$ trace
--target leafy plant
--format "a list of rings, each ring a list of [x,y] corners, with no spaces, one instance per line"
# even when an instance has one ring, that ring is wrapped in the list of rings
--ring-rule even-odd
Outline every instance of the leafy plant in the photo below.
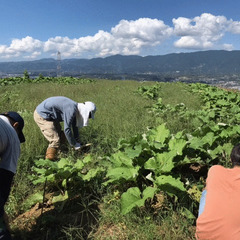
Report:
[[[177,104],[176,106],[164,105],[160,97],[151,109],[156,113],[163,114],[168,111],[179,114],[184,120],[189,118],[196,119],[199,123],[199,125],[191,134],[183,130],[172,135],[164,123],[155,128],[149,130],[146,134],[135,136],[129,140],[120,140],[118,146],[118,150],[108,158],[112,164],[109,168],[106,175],[108,179],[105,183],[105,185],[112,183],[117,184],[124,184],[129,187],[122,195],[121,199],[122,213],[127,213],[137,206],[142,206],[146,199],[151,198],[158,191],[163,191],[171,197],[182,198],[183,194],[194,201],[191,195],[187,190],[193,188],[189,183],[190,178],[192,186],[198,184],[198,179],[191,178],[192,172],[183,173],[183,167],[197,164],[200,168],[204,166],[208,168],[212,165],[218,163],[227,164],[232,147],[240,141],[240,125],[234,125],[236,118],[229,119],[229,115],[238,114],[240,111],[232,101],[234,99],[238,102],[239,96],[234,93],[226,93],[222,90],[198,84],[192,86],[192,91],[196,92],[199,88],[204,94],[205,110],[192,111],[188,110],[184,104]],[[151,92],[151,88],[139,89],[143,94]],[[217,122],[224,119],[225,123]],[[150,188],[155,191],[146,191]],[[225,100],[221,99],[224,94]],[[153,87],[154,92],[157,87]],[[213,105],[208,103],[212,101]],[[205,96],[205,90],[207,97]]]
[[[0,78],[0,85],[3,86],[20,84],[27,83],[40,83],[49,82],[61,84],[78,84],[89,83],[93,83],[96,81],[92,79],[77,78],[71,77],[44,77],[44,76],[40,74],[37,78],[34,78],[32,79],[27,71],[28,70],[24,71],[23,77],[16,77]]]
[[[61,192],[65,192],[67,189],[71,189],[73,186],[80,185],[78,184],[85,181],[88,182],[95,178],[99,174],[103,171],[103,168],[99,167],[90,170],[85,173],[83,170],[88,164],[92,162],[92,157],[89,155],[82,159],[78,159],[74,164],[70,159],[66,158],[62,158],[58,161],[53,161],[46,159],[40,159],[35,161],[36,166],[32,169],[34,173],[30,178],[34,185],[42,184],[46,181],[53,186],[57,187]]]

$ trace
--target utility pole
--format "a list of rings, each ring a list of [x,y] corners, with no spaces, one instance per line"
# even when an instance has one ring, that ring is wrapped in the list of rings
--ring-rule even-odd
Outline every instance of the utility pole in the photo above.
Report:
[[[57,53],[57,77],[61,77],[61,54],[59,50]]]

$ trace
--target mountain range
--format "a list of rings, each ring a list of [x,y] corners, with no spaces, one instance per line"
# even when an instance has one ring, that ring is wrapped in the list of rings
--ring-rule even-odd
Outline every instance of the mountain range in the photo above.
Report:
[[[203,51],[187,53],[176,53],[164,55],[146,56],[145,57],[134,55],[125,56],[121,55],[116,55],[103,58],[81,59],[69,59],[59,60],[51,58],[31,61],[5,62],[0,62],[0,74],[21,74],[27,70],[32,75],[55,75],[59,74],[64,75],[70,75],[74,76],[86,74],[92,75],[113,74],[117,74],[134,75],[138,74],[161,75],[168,74],[191,75],[213,75],[236,74],[240,74],[240,51],[210,50],[212,51]]]

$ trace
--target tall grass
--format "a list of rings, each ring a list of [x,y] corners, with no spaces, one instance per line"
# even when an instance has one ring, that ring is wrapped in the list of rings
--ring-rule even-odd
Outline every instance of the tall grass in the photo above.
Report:
[[[88,127],[80,129],[80,136],[82,143],[93,142],[93,147],[92,151],[97,155],[102,155],[111,152],[116,145],[119,138],[124,137],[129,137],[140,132],[144,132],[148,126],[154,125],[155,120],[147,113],[145,107],[151,105],[151,101],[143,98],[135,92],[138,87],[144,83],[129,81],[124,82],[118,81],[99,80],[94,83],[88,83],[76,85],[68,85],[53,83],[23,84],[12,86],[8,86],[0,88],[0,96],[2,101],[0,107],[0,112],[11,111],[17,111],[22,115],[25,121],[24,133],[27,141],[21,147],[21,156],[19,161],[17,174],[15,177],[15,185],[13,186],[14,194],[10,199],[14,205],[18,202],[24,199],[27,194],[31,191],[32,187],[27,177],[30,172],[34,159],[43,158],[48,144],[42,135],[38,127],[33,120],[33,113],[37,105],[45,99],[52,96],[65,96],[71,98],[77,102],[92,101],[96,103],[97,109],[95,120],[91,121]],[[15,209],[15,206],[9,209]]]
[[[120,207],[117,202],[114,202],[110,204],[105,204],[105,208],[102,211],[102,216],[100,220],[100,225],[97,230],[93,235],[93,239],[100,240],[122,240],[131,239],[138,240],[142,239],[151,240],[155,239],[158,240],[194,240],[194,228],[192,227],[192,223],[177,212],[173,210],[169,207],[168,212],[163,218],[160,211],[154,214],[144,209],[139,209],[123,217],[119,211]]]
[[[175,82],[177,83],[167,83],[161,84],[161,89],[160,94],[159,94],[162,99],[163,104],[167,105],[168,104],[174,106],[178,104],[183,103],[188,109],[193,110],[197,110],[201,109],[201,106],[202,102],[198,95],[194,95],[190,90],[189,92],[189,85],[187,84],[183,84],[179,82]],[[165,123],[166,123],[166,126],[170,129],[172,133],[175,133],[179,131],[185,130],[190,132],[195,129],[196,126],[198,126],[199,122],[196,122],[196,119],[186,118],[182,119],[176,112],[175,114],[171,112],[172,113],[165,113],[163,117],[159,119],[158,120],[158,124]]]
[[[29,180],[27,176],[31,173],[31,168],[35,159],[43,158],[48,143],[44,138],[33,119],[33,113],[37,105],[45,99],[52,96],[66,96],[78,102],[91,101],[95,102],[97,109],[95,116],[95,120],[90,121],[90,126],[80,129],[80,136],[82,143],[93,143],[91,151],[97,158],[111,153],[117,145],[119,138],[128,138],[134,135],[144,133],[147,129],[155,126],[161,122],[168,120],[169,128],[173,131],[178,130],[184,127],[178,120],[177,116],[172,120],[170,116],[166,119],[159,119],[149,112],[149,107],[153,104],[153,100],[145,98],[137,93],[137,89],[142,86],[154,85],[154,82],[120,81],[100,80],[96,80],[96,82],[70,85],[51,83],[23,84],[12,86],[0,87],[0,97],[1,99],[0,112],[10,111],[18,111],[23,117],[25,121],[24,133],[27,141],[21,147],[21,157],[19,161],[18,168],[8,205],[6,209],[12,218],[21,212],[21,202],[23,202],[26,196],[32,192],[34,188]],[[108,224],[113,224],[114,227],[126,229],[127,235],[132,237],[124,239],[144,239],[149,234],[156,236],[158,231],[156,227],[146,219],[142,221],[140,226],[136,226],[140,218],[133,219],[134,215],[127,220],[115,214],[117,210],[109,209],[109,213],[118,217],[117,223],[104,214],[100,223],[105,226],[108,218]],[[194,96],[190,93],[187,85],[178,83],[174,84],[160,83],[160,96],[162,97],[164,104],[176,104],[182,102],[186,104],[190,109],[195,109],[200,108],[201,103],[198,96]],[[72,239],[71,231],[77,234],[76,226],[72,226],[64,230],[66,235],[66,239]],[[134,238],[134,232],[139,231],[143,235],[138,235]],[[131,222],[133,231],[125,226]],[[148,234],[144,233],[144,228],[148,225]]]

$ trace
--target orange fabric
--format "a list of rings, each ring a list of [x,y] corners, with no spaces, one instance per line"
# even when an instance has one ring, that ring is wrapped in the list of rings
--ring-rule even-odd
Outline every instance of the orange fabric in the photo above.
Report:
[[[209,169],[208,175],[206,183],[206,191],[207,189],[206,200],[204,210],[197,220],[196,227],[196,238],[199,240],[240,240],[240,167],[236,167],[232,169],[228,169],[218,165],[215,165]]]

